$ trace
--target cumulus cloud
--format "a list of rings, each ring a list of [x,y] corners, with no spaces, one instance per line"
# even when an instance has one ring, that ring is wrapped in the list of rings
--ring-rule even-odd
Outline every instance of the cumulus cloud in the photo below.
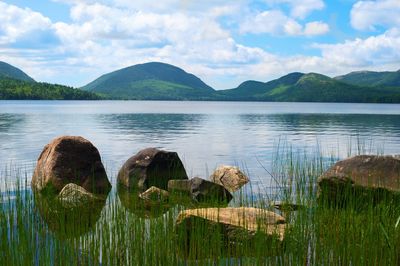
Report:
[[[400,29],[391,29],[380,35],[370,37],[363,39],[358,38],[354,40],[349,40],[339,44],[321,44],[313,45],[317,48],[321,49],[323,58],[327,61],[336,63],[337,65],[354,68],[384,66],[392,67],[400,62]]]
[[[290,7],[291,11],[290,12],[292,17],[303,19],[304,18],[314,11],[323,9],[325,6],[324,2],[321,0],[265,0],[271,5],[286,4]]]
[[[294,19],[287,16],[282,12],[278,10],[269,10],[257,14],[253,16],[249,16],[240,26],[240,32],[245,33],[252,33],[256,34],[265,33],[276,35],[289,35],[293,36],[298,35],[303,35],[308,36],[325,34],[329,31],[329,27],[327,24],[320,21],[309,22],[304,26],[302,25]]]
[[[375,26],[400,27],[400,0],[378,0],[376,1],[359,1],[353,5],[351,12],[351,24],[355,29],[360,30],[375,30]]]
[[[0,44],[7,44],[16,42],[20,38],[27,34],[37,31],[42,31],[51,30],[51,21],[38,12],[35,12],[27,8],[23,9],[13,5],[9,5],[3,2],[0,2]]]

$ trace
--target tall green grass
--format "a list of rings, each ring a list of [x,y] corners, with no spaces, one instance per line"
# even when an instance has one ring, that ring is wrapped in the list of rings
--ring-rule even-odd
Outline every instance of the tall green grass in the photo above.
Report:
[[[270,205],[270,201],[277,200],[305,206],[294,212],[286,211],[280,213],[286,217],[289,226],[283,243],[266,238],[262,233],[249,240],[229,242],[224,238],[220,227],[208,227],[203,223],[195,224],[190,230],[175,228],[175,221],[180,211],[189,208],[206,207],[206,205],[199,206],[192,202],[176,199],[170,201],[167,205],[147,204],[139,201],[136,194],[130,194],[114,187],[110,193],[106,202],[83,209],[64,209],[55,203],[34,195],[29,188],[29,177],[15,167],[3,173],[0,200],[0,265],[398,265],[400,261],[400,227],[397,222],[400,212],[400,202],[394,198],[386,199],[376,204],[366,204],[362,209],[349,205],[339,208],[323,201],[317,201],[316,178],[339,158],[338,154],[324,152],[317,147],[312,153],[294,149],[286,143],[279,143],[270,169],[265,169],[279,189],[273,193],[266,188],[253,189],[259,194],[254,196],[251,184],[234,194],[235,200],[229,205],[238,206],[252,206],[274,210]],[[9,180],[18,180],[10,186]],[[355,149],[357,153],[366,151]]]

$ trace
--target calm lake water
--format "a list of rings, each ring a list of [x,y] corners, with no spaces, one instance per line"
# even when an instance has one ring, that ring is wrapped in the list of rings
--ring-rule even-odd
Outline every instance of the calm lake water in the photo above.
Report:
[[[278,144],[291,146],[294,151],[311,153],[318,149],[327,155],[331,154],[343,158],[360,146],[368,153],[400,154],[400,105],[378,104],[306,103],[262,103],[240,102],[184,102],[162,101],[0,101],[0,169],[15,167],[23,170],[29,176],[43,147],[54,138],[61,135],[80,135],[90,140],[99,150],[110,176],[114,177],[120,166],[130,157],[141,149],[148,147],[155,147],[178,152],[190,176],[207,177],[218,164],[235,164],[247,170],[253,182],[268,184],[270,177],[263,167],[269,169]]]

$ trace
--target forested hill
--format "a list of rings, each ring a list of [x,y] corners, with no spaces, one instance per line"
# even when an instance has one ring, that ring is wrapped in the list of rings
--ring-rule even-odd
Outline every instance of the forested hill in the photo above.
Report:
[[[0,100],[68,100],[97,100],[102,98],[98,95],[90,92],[84,91],[61,85],[45,83],[32,82],[7,78],[0,78]]]
[[[83,87],[82,89],[107,95],[112,98],[121,99],[164,100],[213,100],[214,89],[207,85],[200,79],[194,75],[186,72],[180,68],[168,64],[156,62],[149,62],[151,63],[140,64],[121,69],[104,75]]]
[[[9,78],[26,81],[30,82],[34,82],[34,79],[29,76],[24,72],[21,70],[7,63],[0,61],[0,79],[5,78]]]

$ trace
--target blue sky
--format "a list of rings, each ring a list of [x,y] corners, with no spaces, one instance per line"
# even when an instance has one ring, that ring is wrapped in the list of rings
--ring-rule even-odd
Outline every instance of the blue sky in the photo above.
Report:
[[[351,0],[238,0],[234,1],[214,0],[195,1],[191,0],[166,0],[158,1],[134,0],[43,0],[39,1],[7,0],[0,2],[0,60],[18,66],[37,80],[64,84],[79,87],[108,72],[135,64],[153,61],[159,61],[174,64],[198,76],[216,89],[225,89],[235,87],[245,80],[267,81],[295,71],[306,72],[317,72],[332,76],[360,70],[400,70],[400,0],[355,1]]]

